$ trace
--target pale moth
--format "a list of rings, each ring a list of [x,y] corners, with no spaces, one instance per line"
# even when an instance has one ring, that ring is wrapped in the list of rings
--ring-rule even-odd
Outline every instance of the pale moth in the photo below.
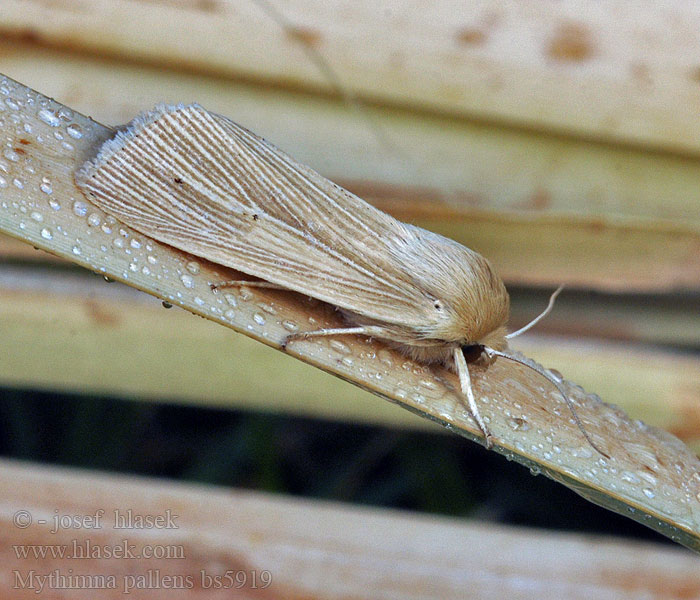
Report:
[[[245,285],[291,290],[331,304],[340,310],[348,327],[301,332],[287,339],[357,334],[382,340],[421,363],[443,363],[458,373],[461,391],[489,447],[493,438],[477,407],[464,352],[476,352],[491,361],[500,356],[520,362],[540,372],[558,388],[587,441],[594,447],[562,385],[543,370],[506,352],[508,339],[529,328],[550,310],[555,292],[546,311],[521,331],[506,335],[510,299],[504,285],[485,258],[453,240],[397,220],[297,162],[271,144],[228,119],[195,105],[161,106],[139,116],[102,146],[97,155],[76,173],[76,182],[91,202],[139,232],[184,251],[260,279],[256,282],[223,282],[227,286]]]

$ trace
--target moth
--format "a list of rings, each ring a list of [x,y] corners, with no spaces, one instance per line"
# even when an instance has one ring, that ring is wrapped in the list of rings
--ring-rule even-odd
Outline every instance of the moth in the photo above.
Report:
[[[381,340],[423,364],[444,364],[457,373],[461,391],[472,415],[490,448],[493,437],[478,409],[465,355],[479,354],[488,362],[504,356],[536,370],[559,389],[585,439],[599,452],[582,425],[562,385],[546,371],[507,352],[507,340],[531,327],[551,309],[554,294],[546,311],[522,330],[506,334],[510,298],[503,283],[483,256],[448,238],[397,220],[335,184],[236,123],[195,105],[160,105],[138,117],[103,144],[95,158],[76,171],[75,182],[91,202],[139,232],[181,250],[258,278],[256,282],[242,281],[224,282],[217,287],[243,285],[291,290],[333,305],[340,311],[348,327],[301,332],[288,337],[284,346],[293,339],[356,334]]]

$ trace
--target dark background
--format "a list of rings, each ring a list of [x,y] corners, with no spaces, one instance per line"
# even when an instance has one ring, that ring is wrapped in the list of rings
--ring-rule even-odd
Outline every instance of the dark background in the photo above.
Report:
[[[132,400],[0,388],[0,453],[6,457],[51,464],[206,483],[323,499],[544,528],[601,533],[671,542],[655,532],[631,520],[598,507],[543,476],[534,476],[525,468],[456,435],[412,431],[258,413],[140,402]]]

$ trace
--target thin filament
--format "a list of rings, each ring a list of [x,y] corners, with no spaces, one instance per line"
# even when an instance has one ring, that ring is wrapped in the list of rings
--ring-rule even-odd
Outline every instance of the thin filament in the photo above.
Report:
[[[400,150],[391,140],[382,128],[375,121],[372,116],[356,93],[343,82],[324,55],[316,47],[312,42],[305,41],[303,35],[294,35],[293,39],[297,41],[309,60],[329,83],[334,92],[339,95],[342,100],[363,119],[367,122],[380,143],[387,149],[400,155]],[[273,21],[282,27],[288,33],[294,34],[298,29],[275,4],[268,0],[253,0],[257,5],[271,17]]]
[[[540,367],[536,365],[528,363],[512,355],[487,347],[483,347],[485,353],[491,358],[495,356],[499,356],[513,361],[523,365],[537,372],[549,381],[554,384],[563,397],[572,414],[576,424],[586,440],[598,453],[607,458],[611,458],[607,454],[602,451],[592,440],[581,422],[574,405],[561,384],[555,379],[548,374]]]
[[[512,333],[505,335],[506,339],[511,339],[529,330],[549,314],[553,308],[555,300],[564,287],[563,283],[554,291],[550,297],[548,305],[543,312],[529,323],[520,329]]]

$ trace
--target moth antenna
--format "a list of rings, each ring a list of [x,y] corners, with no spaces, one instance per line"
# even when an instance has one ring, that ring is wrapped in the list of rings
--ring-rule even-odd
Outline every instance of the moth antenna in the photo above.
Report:
[[[562,284],[551,295],[547,306],[544,311],[529,323],[520,329],[516,331],[506,335],[506,339],[511,339],[529,330],[549,314],[553,307],[556,299],[559,294],[564,288],[564,284]]]
[[[599,454],[609,459],[610,457],[604,452],[594,443],[584,427],[571,400],[560,382],[550,375],[542,368],[537,365],[529,363],[510,354],[484,346],[482,350],[491,358],[498,356],[508,359],[523,365],[535,371],[554,384],[563,397],[572,414],[576,424],[586,440]],[[555,293],[556,294],[561,290],[561,286]]]

